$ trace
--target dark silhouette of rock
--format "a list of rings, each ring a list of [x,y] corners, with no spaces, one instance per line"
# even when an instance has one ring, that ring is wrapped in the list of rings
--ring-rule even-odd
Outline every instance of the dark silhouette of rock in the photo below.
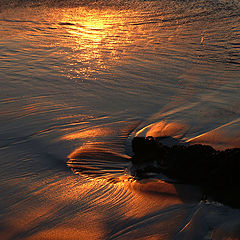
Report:
[[[208,145],[203,145],[199,144],[193,145],[187,145],[182,143],[176,144],[176,139],[173,145],[168,146],[161,143],[164,138],[142,137],[135,137],[132,142],[133,155],[132,160],[134,168],[134,175],[138,178],[145,178],[147,172],[151,172],[162,173],[180,183],[186,183],[199,185],[203,189],[204,193],[211,196],[215,200],[232,206],[233,207],[240,207],[240,193],[239,188],[240,182],[239,178],[240,164],[240,148],[233,148],[222,151],[218,151]],[[173,138],[169,137],[171,141]]]

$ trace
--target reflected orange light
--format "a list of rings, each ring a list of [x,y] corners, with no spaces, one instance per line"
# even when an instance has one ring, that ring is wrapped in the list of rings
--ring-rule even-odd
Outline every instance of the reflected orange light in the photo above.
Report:
[[[122,64],[128,59],[132,57],[133,52],[139,53],[137,48],[143,44],[146,44],[146,40],[149,35],[147,31],[152,31],[152,29],[146,29],[146,25],[135,25],[142,22],[142,17],[136,13],[137,10],[128,9],[122,10],[112,8],[100,9],[87,9],[83,7],[73,9],[66,9],[60,13],[63,14],[56,13],[54,17],[56,22],[59,23],[56,27],[60,32],[59,36],[61,36],[56,44],[60,49],[59,53],[66,56],[67,65],[66,68],[67,76],[72,79],[83,77],[93,77],[93,74],[97,74],[103,70],[110,70]],[[133,14],[138,17],[132,18]]]
[[[216,149],[221,150],[223,150],[229,148],[239,148],[240,146],[239,128],[240,118],[238,118],[234,120],[226,123],[212,130],[203,133],[197,136],[191,138],[186,141],[190,143],[191,144],[205,144],[210,145]]]
[[[167,136],[171,136],[177,138],[182,136],[186,131],[188,127],[185,124],[176,122],[170,122],[162,121],[157,123],[151,124],[149,125],[139,131],[138,131],[136,135],[142,135],[156,137]]]
[[[240,146],[240,137],[238,136],[239,137],[234,136],[234,134],[230,135],[228,131],[220,130],[214,130],[216,131],[211,131],[204,134],[198,136],[188,141],[191,144],[197,144],[210,145],[216,149],[219,150],[224,150],[228,148],[239,148]]]
[[[110,10],[104,10],[77,8],[74,13],[70,10],[63,11],[63,14],[58,21],[70,23],[73,25],[65,26],[68,36],[68,38],[63,37],[60,41],[60,45],[64,47],[71,48],[74,54],[68,56],[68,61],[71,61],[72,68],[71,73],[68,74],[68,77],[73,78],[81,76],[90,76],[92,73],[97,72],[102,69],[109,69],[109,61],[111,61],[111,66],[116,61],[122,61],[124,56],[122,47],[120,46],[129,41],[129,37],[130,31],[124,31],[124,38],[118,36],[122,34],[121,30],[121,26],[124,25],[125,18],[123,13],[114,9]]]
[[[85,138],[92,138],[100,136],[106,136],[110,134],[113,130],[109,128],[95,128],[93,129],[80,131],[78,132],[74,132],[66,135],[61,138],[61,140],[71,140]]]
[[[175,122],[171,123],[169,123],[162,121],[164,122],[157,123],[153,125],[152,126],[147,133],[147,136],[151,136],[155,137],[160,136],[175,136],[181,133],[183,133],[186,128],[186,127],[184,124]]]

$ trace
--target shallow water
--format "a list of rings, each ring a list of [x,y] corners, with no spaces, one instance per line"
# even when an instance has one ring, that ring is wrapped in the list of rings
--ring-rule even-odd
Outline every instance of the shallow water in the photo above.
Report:
[[[191,186],[165,183],[159,179],[136,182],[130,174],[131,139],[135,136],[172,136],[191,143],[207,143],[218,149],[225,149],[229,147],[240,147],[240,109],[239,105],[240,73],[240,6],[238,1],[161,1],[122,1],[68,2],[60,1],[53,3],[45,1],[0,2],[0,83],[0,161],[1,165],[0,198],[1,239],[193,239],[239,239],[240,219],[239,210],[211,202],[200,202],[202,192]]]

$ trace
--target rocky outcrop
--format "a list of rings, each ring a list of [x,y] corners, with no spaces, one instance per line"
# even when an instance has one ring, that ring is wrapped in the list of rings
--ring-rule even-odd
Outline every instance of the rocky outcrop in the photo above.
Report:
[[[142,137],[135,137],[132,142],[132,149],[134,154],[131,160],[134,167],[134,175],[138,178],[143,178],[146,176],[146,172],[157,172],[162,173],[168,177],[174,179],[180,183],[186,183],[199,185],[207,195],[210,195],[214,200],[228,204],[234,207],[240,207],[240,193],[239,189],[240,183],[239,177],[240,167],[240,148],[228,149],[224,151],[218,151],[208,145],[202,145],[198,144],[194,145],[174,144],[172,146],[168,146],[161,143],[164,138]]]

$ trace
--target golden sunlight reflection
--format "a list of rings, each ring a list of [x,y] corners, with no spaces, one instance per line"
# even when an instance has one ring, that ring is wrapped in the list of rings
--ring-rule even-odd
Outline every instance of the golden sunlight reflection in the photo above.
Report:
[[[61,140],[72,140],[77,139],[92,138],[100,136],[105,136],[109,135],[114,132],[113,131],[111,128],[103,128],[100,127],[96,128],[85,130],[80,131],[71,133],[66,135],[62,137],[61,136]]]
[[[226,123],[214,129],[205,132],[196,136],[192,137],[188,137],[188,134],[192,135],[187,131],[192,128],[185,123],[177,122],[172,122],[162,121],[148,125],[137,132],[135,136],[151,136],[156,137],[171,136],[171,137],[183,140],[190,144],[198,144],[209,145],[219,150],[223,150],[229,148],[239,148],[240,146],[239,129],[238,131],[239,125],[239,118],[234,120]]]
[[[156,137],[169,136],[177,138],[180,138],[185,133],[188,128],[188,126],[182,123],[178,122],[170,122],[162,121],[160,122],[154,123],[147,126],[140,130],[135,134],[138,136],[149,136]]]
[[[150,221],[155,222],[151,227],[153,232],[159,232],[159,227],[164,227],[166,223],[164,213],[159,213],[161,210],[182,202],[179,197],[173,185],[158,181],[152,182],[143,182],[129,181],[124,178],[119,182],[115,184],[111,184],[104,178],[94,178],[90,179],[83,176],[75,178],[71,176],[62,178],[56,175],[56,179],[50,179],[40,185],[44,187],[39,188],[37,182],[29,185],[31,192],[29,196],[18,203],[17,208],[26,210],[17,212],[13,215],[6,216],[6,221],[9,225],[14,226],[14,231],[4,232],[3,236],[13,239],[22,231],[21,234],[28,239],[61,239],[62,236],[70,240],[79,239],[107,239],[107,234],[111,233],[112,226],[116,223],[112,215],[126,221],[126,229],[128,226],[129,219],[133,220],[138,224]],[[176,224],[180,225],[182,217],[186,214],[184,210],[167,223]],[[51,227],[51,223],[59,220],[63,218],[63,222],[60,221],[56,226]],[[146,229],[148,225],[143,224],[142,229]],[[126,239],[134,239],[134,231],[132,237]],[[166,239],[172,239],[168,236]],[[142,237],[145,235],[143,231]]]
[[[239,131],[236,132],[233,128],[233,131],[228,129],[215,129],[211,131],[209,131],[196,137],[192,138],[187,141],[188,142],[191,144],[197,144],[210,145],[216,149],[219,150],[224,150],[228,148],[239,148],[240,146],[240,142]]]
[[[195,239],[191,234],[200,233],[199,237],[203,236],[202,230],[207,231],[205,239],[209,238],[215,227],[230,225],[228,221],[216,220],[211,219],[218,216],[216,209],[223,209],[222,216],[227,213],[226,208],[213,203],[203,203],[206,213],[201,211],[202,190],[183,184],[171,184],[158,179],[136,180],[130,156],[124,154],[131,149],[131,142],[133,136],[169,136],[183,140],[191,144],[199,143],[211,145],[219,149],[230,147],[240,147],[238,89],[239,45],[236,15],[232,22],[220,13],[215,22],[213,16],[207,17],[208,6],[196,5],[184,11],[185,1],[162,1],[140,0],[130,7],[124,6],[119,9],[112,7],[93,8],[86,6],[70,8],[60,7],[56,8],[44,7],[15,8],[6,12],[6,16],[1,15],[0,36],[4,73],[4,83],[1,116],[4,120],[0,133],[1,167],[2,171],[1,188],[3,208],[1,214],[0,239],[13,240],[17,239],[36,240],[68,239],[111,240],[146,239],[150,240]],[[176,235],[189,222],[193,228],[182,238]],[[214,115],[215,108],[219,106],[226,110],[230,105],[234,111]],[[111,0],[124,5],[129,1]],[[134,7],[143,4],[142,10]],[[214,206],[213,210],[209,215],[208,209]],[[78,174],[73,174],[68,167]],[[149,166],[150,171],[155,167]]]
[[[87,77],[91,77],[96,73],[103,71],[105,72],[111,68],[125,62],[127,58],[131,58],[132,52],[138,52],[137,47],[147,42],[149,29],[137,24],[142,21],[142,17],[137,15],[134,11],[135,18],[132,18],[133,10],[129,9],[121,10],[112,8],[108,9],[88,9],[80,7],[73,9],[65,9],[62,13],[55,17],[58,24],[57,28],[62,30],[66,33],[58,41],[62,49],[67,49],[71,48],[72,54],[67,54],[68,67],[68,77],[72,78]],[[65,54],[64,50],[61,52]]]

